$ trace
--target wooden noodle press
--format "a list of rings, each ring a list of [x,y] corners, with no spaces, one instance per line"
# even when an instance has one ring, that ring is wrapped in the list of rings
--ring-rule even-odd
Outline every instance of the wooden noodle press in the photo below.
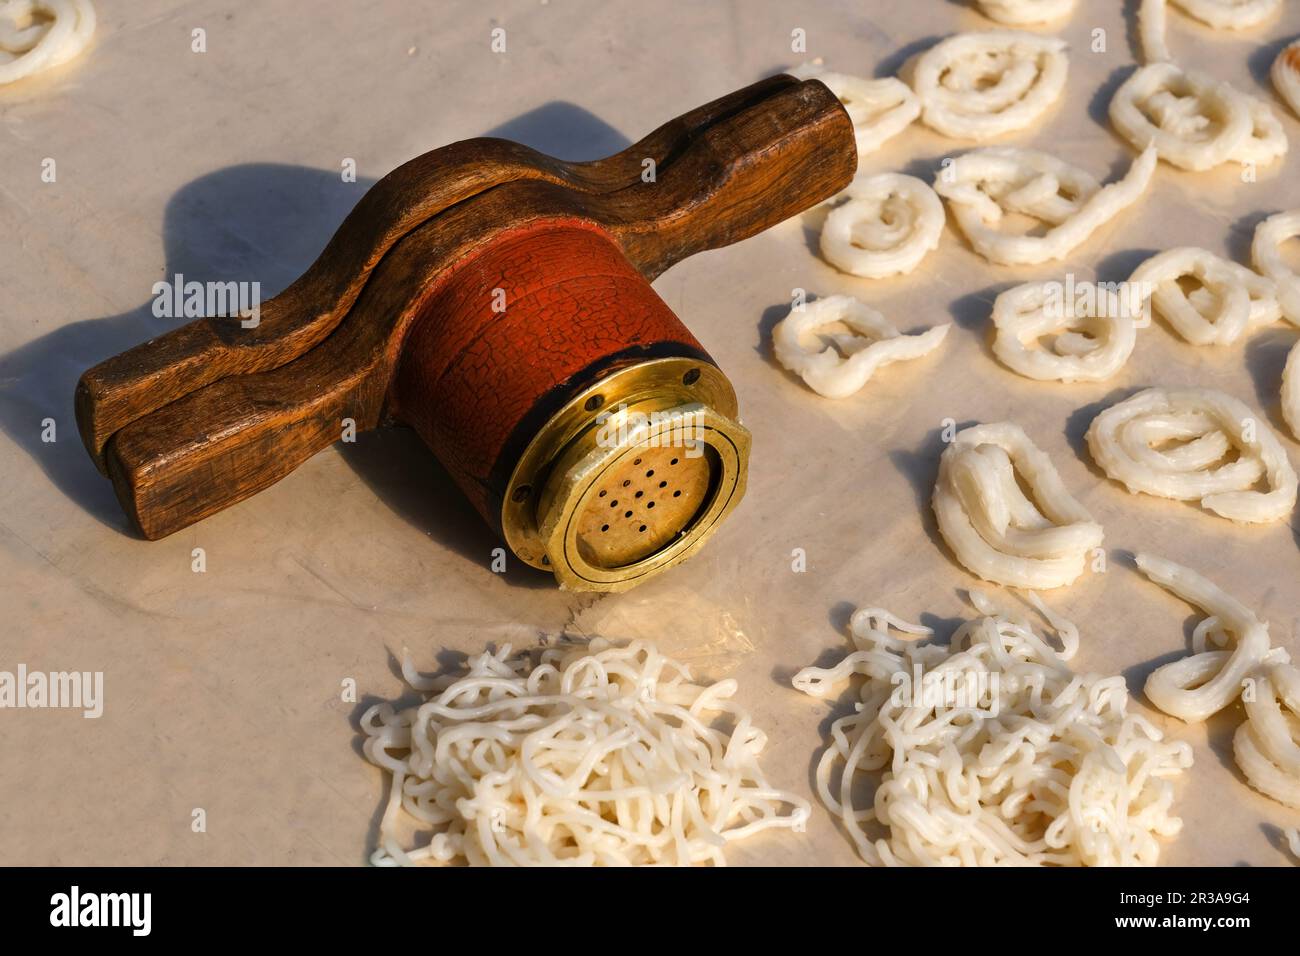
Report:
[[[694,253],[746,239],[847,187],[857,165],[853,128],[839,101],[822,83],[783,76],[767,79],[687,113],[618,154],[594,162],[564,163],[512,142],[486,138],[463,141],[423,154],[384,177],[364,196],[305,274],[261,307],[256,325],[237,316],[200,319],[111,358],[83,374],[74,399],[80,432],[90,454],[145,538],[159,539],[264,489],[340,438],[349,418],[360,431],[394,420],[414,427],[477,509],[523,562],[551,570],[564,587],[592,590],[624,589],[694,553],[743,496],[750,435],[737,421],[737,399],[729,380],[648,283],[673,264]]]

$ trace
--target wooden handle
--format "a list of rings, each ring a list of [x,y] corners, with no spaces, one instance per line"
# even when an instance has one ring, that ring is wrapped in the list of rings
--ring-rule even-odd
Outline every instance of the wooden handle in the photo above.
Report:
[[[632,266],[650,280],[687,255],[747,238],[847,186],[857,165],[851,123],[838,101],[823,84],[781,76],[764,81],[681,116],[617,155],[590,163],[565,163],[502,140],[470,140],[427,153],[383,178],[360,202],[306,274],[262,307],[259,327],[244,330],[237,319],[204,318],[89,369],[77,386],[76,409],[82,437],[90,454],[112,479],[120,501],[146,538],[161,537],[263,489],[339,438],[343,419],[353,419],[358,430],[375,427],[384,416],[390,385],[411,324],[461,265],[511,231],[552,222],[576,222],[608,234]],[[644,159],[655,161],[654,182],[643,181]]]

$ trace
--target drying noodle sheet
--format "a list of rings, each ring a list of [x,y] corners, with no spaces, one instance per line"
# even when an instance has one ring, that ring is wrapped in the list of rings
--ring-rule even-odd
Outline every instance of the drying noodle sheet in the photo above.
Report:
[[[1103,530],[1067,491],[1049,457],[1035,446],[1019,426],[1005,422],[968,427],[960,432],[942,454],[932,503],[940,532],[962,565],[983,579],[1010,586],[1038,589],[1054,588],[1070,584],[1082,574],[1089,555],[1103,541]],[[1022,490],[1018,475],[1031,492],[1032,498]]]
[[[582,648],[544,650],[534,667],[528,657],[510,657],[509,647],[472,658],[463,677],[426,678],[403,666],[407,682],[429,696],[422,704],[399,711],[386,703],[370,708],[361,720],[366,758],[393,775],[374,864],[461,863],[476,865],[617,865],[725,863],[724,850],[729,843],[767,829],[803,829],[810,807],[801,797],[771,787],[757,763],[767,737],[733,701],[736,681],[726,680],[706,686],[692,682],[688,670],[640,640],[619,648],[599,639]],[[403,816],[432,838],[415,849],[404,847],[399,831]]]
[[[95,11],[89,0],[0,0],[0,85],[10,83],[64,63],[76,56],[88,45],[96,25]]]
[[[1104,186],[1087,171],[1040,151],[1016,148],[988,148],[976,150],[948,162],[936,176],[935,190],[947,200],[960,228],[977,252],[993,263],[1012,265],[1031,265],[1062,258],[1089,238],[1095,230],[1142,197],[1149,185],[1156,163],[1155,150],[1148,150],[1136,160],[1122,180]],[[1046,223],[1049,227],[1042,236],[1007,233],[998,228],[1009,213],[1028,216]]]
[[[856,711],[835,721],[815,773],[819,798],[840,820],[864,861],[873,865],[1154,865],[1158,860],[1162,839],[1177,835],[1182,822],[1171,814],[1175,779],[1193,763],[1187,743],[1167,740],[1149,720],[1127,711],[1130,701],[1123,677],[1074,673],[1066,664],[1078,641],[1058,652],[1021,616],[998,613],[986,598],[971,594],[981,616],[962,625],[947,645],[931,641],[929,629],[903,623],[879,608],[860,609],[852,617],[850,629],[854,651],[832,668],[804,668],[793,679],[795,688],[824,699],[851,675],[862,677]],[[877,783],[866,806],[860,796],[864,780]]]
[[[859,159],[878,150],[888,141],[900,133],[921,114],[921,102],[908,85],[894,77],[871,79],[826,70],[819,64],[805,63],[789,72],[800,79],[816,79],[825,84],[842,103],[853,125]]]
[[[1030,379],[1069,382],[1106,380],[1122,368],[1134,349],[1137,327],[1132,306],[1120,292],[1094,284],[1088,287],[1094,293],[1083,301],[1064,295],[1065,282],[1037,282],[1024,284],[1001,293],[994,302],[992,316],[996,332],[992,350],[1001,362],[1014,371]]]
[[[912,272],[927,254],[938,246],[945,220],[943,207],[936,193],[922,180],[900,174],[887,173],[855,179],[844,193],[849,199],[829,212],[821,234],[820,247],[825,259],[842,271],[865,278],[880,278]]]
[[[1077,0],[978,0],[978,5],[983,13],[991,19],[1008,26],[1038,25],[1053,22],[1064,18],[1074,11]]]
[[[1296,115],[1300,117],[1300,39],[1285,47],[1279,54],[1271,67],[1271,78],[1275,88]]]
[[[1025,128],[1038,120],[1060,96],[1065,86],[1068,67],[1067,46],[1063,40],[1012,31],[961,34],[948,38],[921,55],[915,65],[913,84],[922,106],[921,121],[938,132],[949,137],[981,141]]]
[[[801,377],[810,388],[826,398],[843,398],[858,392],[884,364],[923,357],[941,345],[949,330],[949,324],[934,327],[916,335],[902,335],[878,312],[852,296],[836,295],[794,307],[773,329],[774,354],[781,365]],[[804,341],[816,337],[820,342],[819,349],[806,345]],[[849,331],[831,331],[838,324]]]
[[[1169,62],[1156,62],[1140,68],[1119,87],[1111,101],[1108,114],[1118,131],[1137,149],[1155,148],[1160,158],[1177,167],[1195,171],[1207,170],[1229,161],[1262,165],[1272,162],[1288,152],[1288,141],[1280,120],[1269,105],[1203,73],[1185,71]]]
[[[1276,322],[1282,316],[1277,287],[1273,280],[1203,249],[1184,247],[1165,251],[1143,262],[1129,279],[1129,288],[1141,291],[1143,320],[1148,321],[1151,306],[1188,342],[1197,345],[1232,345],[1244,335]],[[1196,286],[1190,294],[1184,290],[1182,282],[1194,279]]]
[[[1252,245],[1252,258],[1256,269],[1275,283],[1277,299],[1283,315],[1293,324],[1300,326],[1300,275],[1293,270],[1282,256],[1281,247],[1286,242],[1300,237],[1300,209],[1277,214],[1263,221],[1256,228]]]
[[[1180,500],[1198,501],[1203,508],[1236,522],[1261,523],[1285,520],[1295,507],[1298,480],[1281,443],[1265,421],[1237,399],[1214,390],[1149,388],[1099,413],[1090,426],[1086,437],[1094,460],[1113,479],[1125,485],[1130,492]],[[1262,480],[1267,490],[1255,489]]]

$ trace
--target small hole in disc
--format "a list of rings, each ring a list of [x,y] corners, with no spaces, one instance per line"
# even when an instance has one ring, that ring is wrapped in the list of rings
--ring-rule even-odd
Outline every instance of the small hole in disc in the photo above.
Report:
[[[682,379],[683,384],[688,386],[692,385],[699,380],[701,373],[699,369],[691,369],[685,373]]]
[[[602,395],[593,395],[587,399],[584,405],[585,410],[590,411],[594,411],[601,407],[604,400]]]
[[[525,484],[517,487],[514,491],[511,497],[513,502],[518,503],[525,501],[531,495],[531,486]]]

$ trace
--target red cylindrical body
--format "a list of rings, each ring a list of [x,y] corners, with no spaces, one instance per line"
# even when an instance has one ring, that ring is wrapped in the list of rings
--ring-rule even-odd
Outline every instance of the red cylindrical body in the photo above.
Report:
[[[681,356],[711,362],[708,354],[603,230],[580,220],[555,220],[519,227],[459,263],[442,278],[416,318],[405,344],[390,398],[395,416],[413,426],[489,523],[500,531],[501,498],[516,462],[534,434],[579,391],[614,370],[645,359]]]

